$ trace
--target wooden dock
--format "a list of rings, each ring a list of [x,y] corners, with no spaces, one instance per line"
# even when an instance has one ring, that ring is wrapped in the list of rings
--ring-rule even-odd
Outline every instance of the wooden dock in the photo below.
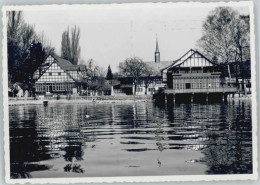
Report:
[[[232,95],[234,98],[234,94],[238,91],[235,87],[220,87],[218,88],[190,89],[165,89],[159,93],[155,94],[153,98],[157,101],[171,103],[171,102],[182,101],[193,103],[195,101],[193,100],[200,101],[206,101],[213,100],[226,101],[228,95]]]

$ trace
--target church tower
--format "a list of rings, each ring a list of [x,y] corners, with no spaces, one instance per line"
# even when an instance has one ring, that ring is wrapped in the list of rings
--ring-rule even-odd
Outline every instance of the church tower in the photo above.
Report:
[[[155,57],[155,63],[159,63],[160,61],[160,55],[158,43],[158,39],[156,35],[156,44]]]

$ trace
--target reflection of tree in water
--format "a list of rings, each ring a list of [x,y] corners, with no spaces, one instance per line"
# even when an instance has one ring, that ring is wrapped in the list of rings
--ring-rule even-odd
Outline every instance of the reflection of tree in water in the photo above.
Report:
[[[211,132],[207,132],[208,140],[204,143],[208,146],[201,151],[205,154],[204,160],[209,167],[207,173],[212,174],[227,174],[248,173],[252,173],[252,150],[251,121],[250,112],[248,116],[246,113],[245,102],[239,102],[239,104],[236,111],[231,114],[227,114],[228,110],[226,109],[226,105],[221,105],[221,111],[220,116],[223,122],[228,123],[225,125],[222,123],[219,124],[221,128],[219,130],[215,130]],[[230,121],[230,125],[227,125],[229,123]],[[250,110],[250,106],[248,109]],[[230,116],[234,116],[233,118]]]
[[[204,154],[204,158],[187,161],[207,163],[209,169],[206,173],[213,174],[240,173],[252,173],[252,150],[251,121],[250,102],[241,102],[237,102],[225,104],[181,104],[167,105],[167,107],[159,107],[167,111],[167,117],[169,121],[168,126],[169,130],[166,131],[169,141],[165,147],[168,149],[195,150],[200,150]]]
[[[115,140],[114,135],[119,135],[123,150],[130,152],[140,152],[152,150],[157,150],[155,158],[152,159],[151,163],[158,163],[158,167],[164,164],[166,158],[161,157],[165,150],[199,150],[204,154],[203,158],[190,161],[207,163],[209,169],[207,173],[250,173],[252,170],[251,121],[250,104],[243,103],[227,104],[175,104],[171,106],[158,107],[152,104],[118,105],[112,108],[108,106],[97,108],[91,106],[86,110],[86,106],[70,105],[63,106],[59,105],[50,105],[46,107],[32,107],[31,109],[25,108],[10,112],[10,122],[11,172],[13,178],[23,178],[30,177],[31,171],[42,170],[48,170],[51,166],[43,165],[41,161],[47,161],[51,158],[63,158],[62,171],[74,173],[84,173],[86,169],[80,165],[84,159],[84,152],[88,144],[91,149],[96,150],[97,141],[102,142],[103,139],[110,139],[112,144]],[[87,120],[85,114],[91,115]]]
[[[67,172],[83,173],[84,173],[84,171],[81,167],[81,165],[77,164],[68,164],[64,167],[64,171]]]
[[[66,162],[67,161],[72,162],[74,157],[77,161],[79,161],[83,160],[83,156],[84,152],[82,150],[82,143],[78,142],[76,144],[76,142],[74,143],[69,143],[68,146],[65,147],[64,150],[66,152],[63,156]]]
[[[18,107],[17,109],[13,108],[10,112],[10,118],[11,116],[10,125],[10,170],[11,178],[31,178],[31,171],[37,171],[46,170],[50,168],[51,166],[40,164],[38,162],[43,160],[47,160],[51,158],[49,150],[44,147],[50,142],[39,139],[39,133],[38,135],[37,124],[34,122],[37,118],[37,109],[34,107]],[[24,121],[18,121],[22,119]]]
[[[157,149],[161,152],[166,149],[165,146],[166,144],[163,142],[166,140],[168,140],[167,134],[168,133],[164,131],[165,125],[167,125],[169,121],[166,117],[166,115],[165,111],[162,111],[162,108],[165,109],[165,105],[160,104],[159,107],[156,103],[154,109],[154,111],[151,117],[151,120],[154,124],[155,130],[154,130],[156,145]],[[160,153],[157,159],[158,167],[160,167],[162,166],[162,162],[160,158]]]
[[[84,173],[84,169],[82,168],[80,164],[75,163],[75,161],[79,161],[83,160],[83,157],[84,153],[82,149],[82,143],[78,142],[72,143],[73,142],[69,142],[68,144],[69,145],[64,148],[65,154],[63,156],[66,162],[72,162],[68,164],[64,167],[64,171],[67,172]]]

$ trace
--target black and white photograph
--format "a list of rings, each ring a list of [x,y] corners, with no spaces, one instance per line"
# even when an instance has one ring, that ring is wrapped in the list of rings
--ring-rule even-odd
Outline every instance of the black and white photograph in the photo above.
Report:
[[[6,182],[13,183],[47,183],[58,182],[62,183],[91,182],[145,182],[227,180],[257,180],[257,147],[256,81],[253,2],[248,1],[228,2],[201,3],[197,2],[175,3],[132,3],[110,4],[4,6],[2,10],[4,27],[3,54],[4,138]]]

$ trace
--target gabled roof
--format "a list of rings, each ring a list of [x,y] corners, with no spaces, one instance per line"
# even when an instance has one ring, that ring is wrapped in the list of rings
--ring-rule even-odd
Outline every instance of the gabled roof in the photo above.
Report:
[[[156,64],[153,60],[152,62],[145,62],[148,66],[152,68],[156,74],[156,75],[160,75],[160,71],[164,68],[172,64],[172,61],[161,61],[157,63]]]
[[[79,65],[75,65],[73,64],[69,61],[60,57],[57,57],[59,56],[52,54],[54,55],[50,55],[54,58],[55,58],[56,61],[59,66],[64,70],[68,71],[72,71],[81,70],[81,71],[86,70],[86,66],[81,64]]]
[[[189,51],[185,53],[182,57],[177,60],[176,61],[174,65],[175,66],[180,65],[182,63],[188,58],[193,55],[196,51],[192,49],[189,50]]]
[[[172,61],[170,65],[166,66],[166,67],[161,69],[160,72],[161,72],[175,65],[178,61],[179,60],[174,60],[176,61]]]
[[[171,67],[173,67],[179,65],[183,62],[189,57],[195,53],[196,52],[192,49],[189,50],[189,51],[185,53],[182,57],[177,60],[173,61],[171,65],[166,67],[160,71],[163,71]]]
[[[70,68],[74,68],[74,65],[69,61],[59,57],[56,55],[52,54],[51,56],[55,59],[57,63],[61,68],[65,70]]]
[[[54,54],[49,54],[51,55],[47,56],[45,60],[50,56],[54,58],[55,60],[55,61],[60,68],[64,70],[65,73],[74,80],[77,81],[77,79],[75,79],[67,72],[70,71],[78,71],[78,70],[82,71],[86,70],[86,66],[84,65],[74,65],[69,61],[58,56]],[[49,66],[43,71],[42,75],[39,76],[37,80],[48,70],[51,65]]]
[[[81,64],[76,66],[80,67],[79,68],[79,70],[83,71],[86,70],[86,66]]]
[[[210,63],[214,65],[219,65],[211,61],[206,57],[198,51],[196,50],[190,49],[189,51],[185,53],[182,57],[177,60],[173,61],[172,64],[165,68],[160,71],[163,71],[169,69],[169,68],[178,66],[185,62],[186,60],[192,56],[197,53],[197,54],[201,56]]]

